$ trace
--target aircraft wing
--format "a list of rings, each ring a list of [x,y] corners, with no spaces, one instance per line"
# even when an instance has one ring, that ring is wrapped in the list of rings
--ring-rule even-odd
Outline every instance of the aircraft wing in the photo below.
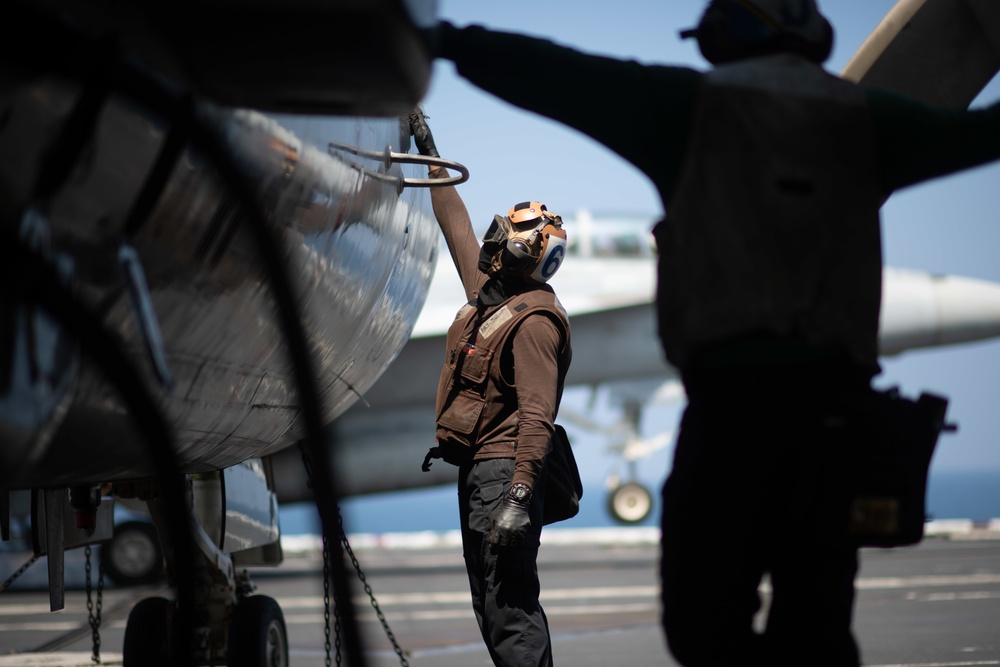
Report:
[[[894,90],[933,105],[967,107],[1000,68],[1000,4],[993,0],[900,0],[857,51],[841,73],[842,77],[868,85]]]

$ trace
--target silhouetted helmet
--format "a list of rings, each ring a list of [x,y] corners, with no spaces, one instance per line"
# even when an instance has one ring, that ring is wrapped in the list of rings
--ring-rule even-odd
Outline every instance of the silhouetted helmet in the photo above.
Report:
[[[480,267],[491,277],[499,273],[516,276],[544,284],[555,274],[565,257],[567,238],[560,216],[550,212],[544,204],[532,201],[517,204],[509,210],[507,216],[495,216],[483,239],[483,254],[489,258],[489,263]]]
[[[814,0],[712,0],[706,9],[697,27],[680,33],[683,38],[696,37],[702,55],[710,62],[716,65],[755,56],[781,52],[793,52],[821,64],[830,56],[833,44],[833,28],[820,12]]]

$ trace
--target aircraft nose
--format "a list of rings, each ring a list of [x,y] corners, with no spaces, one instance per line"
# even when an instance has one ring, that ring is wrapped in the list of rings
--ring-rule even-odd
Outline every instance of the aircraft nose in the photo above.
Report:
[[[895,354],[905,349],[945,345],[984,340],[1000,336],[1000,284],[973,278],[896,269],[885,271],[883,285],[883,305],[880,320],[880,353],[884,355]]]

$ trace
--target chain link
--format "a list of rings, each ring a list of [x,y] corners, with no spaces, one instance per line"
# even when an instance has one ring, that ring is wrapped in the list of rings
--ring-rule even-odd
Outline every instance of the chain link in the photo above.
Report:
[[[322,539],[323,575],[324,597],[324,619],[325,641],[325,663],[326,667],[331,667],[331,597],[330,593],[331,585],[330,569],[328,549],[328,543],[324,532]]]
[[[4,591],[11,585],[41,557],[38,554],[34,555],[6,580],[0,585],[0,592]]]
[[[382,611],[350,545],[344,529],[342,513],[338,504],[336,507],[339,533],[338,540],[343,549],[347,553],[358,576],[361,581],[380,622],[399,659],[402,667],[410,666]],[[331,646],[330,637],[331,633],[330,614],[331,601],[330,590],[330,555],[328,538],[325,523],[321,521],[322,529],[324,587],[324,606],[326,667],[331,667]],[[333,604],[334,610],[334,644],[336,665],[342,664],[339,605],[334,594]],[[307,486],[313,488],[312,466],[306,448],[300,444],[300,451],[307,475]]]
[[[99,566],[96,607],[92,597],[92,551],[88,544],[85,549],[85,571],[86,603],[88,614],[88,621],[92,631],[92,663],[101,664],[100,651],[101,642],[100,630],[103,600],[104,568],[102,561]]]
[[[335,596],[334,601],[334,618],[335,640],[335,653],[336,663],[339,667],[342,662],[342,643],[341,634],[340,611],[340,605]]]
[[[408,662],[405,657],[402,649],[398,643],[378,603],[371,587],[368,583],[357,559],[350,545],[344,529],[342,516],[338,505],[337,510],[340,535],[343,547],[350,558],[367,595],[388,638],[400,660],[402,667],[409,667]]]

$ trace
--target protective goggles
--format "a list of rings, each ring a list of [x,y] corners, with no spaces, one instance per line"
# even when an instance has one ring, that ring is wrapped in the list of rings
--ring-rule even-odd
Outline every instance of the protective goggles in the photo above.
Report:
[[[508,251],[519,259],[538,259],[543,249],[543,229],[551,224],[561,228],[561,217],[544,210],[540,216],[524,223],[513,223],[509,217],[496,215],[489,228],[483,238],[483,243],[493,243],[505,245]]]

